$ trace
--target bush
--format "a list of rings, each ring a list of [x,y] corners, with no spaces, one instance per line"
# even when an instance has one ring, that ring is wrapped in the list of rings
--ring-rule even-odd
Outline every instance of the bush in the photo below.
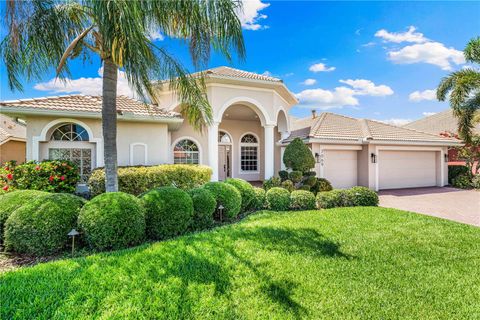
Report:
[[[289,173],[289,178],[293,183],[297,183],[301,181],[303,176],[303,173],[300,171],[293,171]]]
[[[224,181],[238,189],[240,192],[242,199],[241,211],[244,212],[250,207],[250,203],[254,200],[255,195],[254,193],[253,186],[245,180],[237,178],[229,178]]]
[[[477,174],[473,177],[472,182],[472,187],[476,189],[480,189],[480,173],[478,174]]]
[[[267,191],[272,188],[275,187],[280,187],[281,185],[281,179],[277,177],[271,177],[270,179],[264,180],[263,185],[264,190]]]
[[[268,208],[272,210],[279,211],[285,211],[289,209],[290,203],[290,193],[288,190],[281,188],[277,187],[273,187],[275,188],[272,188],[266,192],[266,200]]]
[[[255,197],[251,204],[250,210],[254,211],[255,210],[259,210],[264,209],[265,205],[266,195],[266,191],[262,188],[254,187],[254,191]]]
[[[80,210],[86,201],[83,199],[74,195],[57,193],[55,194],[42,195],[34,200],[30,200],[12,213],[5,223],[5,246],[6,250],[35,255],[46,255],[58,252],[66,247],[69,242],[68,232],[75,227]]]
[[[319,192],[331,191],[333,189],[330,182],[327,179],[323,178],[317,178],[316,183],[311,189],[311,191],[315,193],[315,194]]]
[[[215,199],[217,204],[217,209],[221,205],[224,207],[223,212],[223,217],[226,217],[228,219],[232,219],[236,218],[240,211],[241,207],[242,198],[241,197],[240,191],[231,185],[221,182],[209,182],[204,185],[204,188],[211,192]]]
[[[290,192],[292,192],[294,189],[294,185],[292,181],[290,180],[286,180],[281,183],[281,187],[289,191]]]
[[[464,174],[456,177],[452,180],[452,185],[457,188],[464,189],[468,189],[472,188],[472,176],[469,174]]]
[[[187,192],[191,197],[193,204],[193,219],[191,225],[191,230],[201,230],[206,229],[212,226],[214,222],[214,214],[216,207],[216,201],[214,197],[211,192],[203,188],[195,188]]]
[[[319,192],[316,197],[317,205],[318,208],[325,209],[345,206],[346,202],[345,200],[346,196],[346,194],[345,190],[344,190],[337,189],[329,191]]]
[[[138,244],[142,242],[145,238],[145,210],[141,200],[132,195],[121,192],[111,192],[98,195],[87,203],[80,212],[78,220],[79,227],[86,241],[90,247],[98,250],[119,249]]]
[[[453,179],[461,175],[466,175],[470,174],[470,171],[467,166],[459,165],[454,165],[456,166],[449,165],[448,168],[448,183],[451,184],[453,183]]]
[[[40,162],[31,161],[20,165],[16,165],[12,162],[7,162],[3,167],[2,173],[0,176],[4,191],[17,189],[24,190],[37,190],[50,192],[73,193],[80,178],[76,165],[72,162],[65,160],[49,160]]]
[[[313,188],[317,182],[317,178],[313,176],[306,176],[303,182],[304,185],[308,185],[309,187]]]
[[[177,164],[173,165],[167,165],[128,167],[120,167],[118,170],[118,175],[119,191],[135,195],[139,195],[152,189],[167,186],[174,186],[181,189],[188,190],[200,186],[211,180],[212,169],[206,166],[192,165],[185,165]],[[88,182],[92,196],[105,192],[105,176],[104,169],[97,169],[92,172]]]
[[[48,195],[48,193],[40,191],[32,190],[20,190],[18,191],[10,192],[6,194],[0,195],[0,243],[4,242],[3,241],[3,236],[4,226],[6,221],[11,214],[17,209],[29,203],[35,199],[39,198],[43,196]]]
[[[163,188],[154,189],[144,194],[141,198],[144,201],[145,211],[146,233],[147,237],[153,240],[165,239],[185,233],[191,223],[193,215],[193,203],[191,197],[183,190],[173,187],[161,187]]]
[[[279,176],[282,182],[288,179],[288,177],[289,173],[287,171],[283,170],[282,170],[280,171],[279,172]]]
[[[315,165],[315,160],[310,149],[303,142],[300,138],[296,138],[290,142],[290,143],[285,149],[283,157],[283,161],[286,167],[291,169],[295,171],[305,172],[309,172]]]
[[[299,187],[298,190],[311,191],[311,187],[308,185],[303,185]]]
[[[348,190],[354,206],[378,206],[379,200],[378,196],[376,192],[366,187],[361,186],[357,186]]]
[[[307,171],[309,172],[305,172],[304,175],[304,176],[309,177],[314,177],[316,176],[316,172],[314,171]]]
[[[296,190],[291,193],[290,198],[290,208],[294,210],[312,210],[316,208],[316,201],[315,196],[312,192],[303,190]]]

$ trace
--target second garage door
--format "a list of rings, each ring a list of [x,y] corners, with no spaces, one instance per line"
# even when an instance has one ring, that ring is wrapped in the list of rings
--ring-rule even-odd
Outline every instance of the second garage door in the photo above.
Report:
[[[423,187],[436,186],[437,182],[436,157],[436,153],[429,151],[380,151],[378,160],[379,170],[378,177],[379,189],[387,189],[406,188]]]
[[[324,177],[329,180],[334,188],[349,188],[357,185],[357,151],[345,150],[325,150]]]

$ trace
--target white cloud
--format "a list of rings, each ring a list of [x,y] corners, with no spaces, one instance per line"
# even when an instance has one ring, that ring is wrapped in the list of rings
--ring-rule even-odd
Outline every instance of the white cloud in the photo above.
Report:
[[[376,86],[372,81],[363,79],[357,79],[355,80],[350,79],[346,80],[340,80],[341,83],[347,84],[354,88],[356,95],[382,96],[392,95],[394,93],[392,89],[388,86],[384,85],[380,85]]]
[[[466,62],[462,52],[453,48],[447,48],[444,44],[437,42],[426,42],[428,43],[418,44],[407,46],[397,51],[392,51],[388,52],[389,59],[395,63],[402,64],[425,63],[432,64],[438,66],[444,70],[452,70],[452,64],[460,65]]]
[[[266,76],[271,77],[273,76],[271,72],[267,70],[263,72],[262,75]]]
[[[156,41],[156,40],[163,41],[165,38],[166,37],[157,30],[151,30],[148,36],[149,40]]]
[[[314,64],[309,67],[309,70],[313,72],[328,72],[333,71],[337,68],[333,67],[328,67],[323,63],[316,63],[318,64]]]
[[[247,30],[257,30],[267,28],[267,26],[260,24],[259,21],[267,18],[267,15],[259,13],[260,11],[266,8],[271,4],[267,3],[264,3],[260,0],[242,0],[242,10],[238,11],[237,14],[241,22],[243,28]]]
[[[378,121],[393,125],[398,126],[402,126],[407,124],[413,121],[411,119],[395,118],[390,118],[392,119],[378,120]]]
[[[415,102],[419,102],[425,100],[429,101],[430,100],[435,100],[436,98],[436,92],[437,91],[433,90],[428,89],[430,90],[419,91],[415,91],[409,94],[409,100]]]
[[[363,47],[371,47],[376,45],[376,43],[372,41],[367,43],[366,43],[361,46]]]
[[[52,93],[68,94],[77,93],[87,95],[102,95],[102,83],[103,67],[98,70],[99,77],[89,78],[82,77],[77,79],[68,79],[64,82],[58,79],[54,78],[46,82],[39,83],[34,86],[34,89],[41,91],[46,91]],[[131,97],[135,96],[134,92],[129,86],[124,72],[120,71],[119,70],[118,75],[117,94]]]
[[[415,26],[410,26],[406,32],[401,32],[397,33],[388,31],[384,29],[379,30],[375,33],[375,37],[381,38],[386,42],[390,42],[399,43],[403,42],[422,43],[429,41],[423,34],[419,32],[415,32],[416,30]]]
[[[305,80],[301,83],[304,85],[314,85],[317,81],[314,79],[313,79],[310,78]]]
[[[426,117],[431,116],[437,113],[435,112],[423,112],[422,115]]]

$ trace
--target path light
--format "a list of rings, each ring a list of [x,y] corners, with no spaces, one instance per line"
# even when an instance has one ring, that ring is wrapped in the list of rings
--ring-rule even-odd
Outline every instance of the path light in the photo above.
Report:
[[[224,206],[220,204],[218,207],[218,210],[221,223],[223,220],[223,214]]]
[[[74,254],[75,239],[75,235],[76,236],[80,234],[76,229],[72,229],[68,234],[68,236],[72,238],[72,257]]]

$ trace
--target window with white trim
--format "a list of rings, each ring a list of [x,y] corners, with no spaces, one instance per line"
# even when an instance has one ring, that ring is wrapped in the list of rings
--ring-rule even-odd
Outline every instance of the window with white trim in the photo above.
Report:
[[[77,124],[73,123],[69,123],[60,126],[54,130],[51,136],[51,140],[60,141],[89,141],[89,137],[87,131],[81,126]]]
[[[218,142],[221,143],[230,144],[232,141],[230,136],[227,132],[223,131],[219,131],[218,134]]]
[[[252,134],[246,134],[241,138],[240,147],[240,165],[241,171],[246,172],[258,172],[258,149],[259,145],[257,137]]]
[[[183,139],[176,144],[174,148],[174,164],[199,164],[199,149],[196,143],[191,140],[187,139]]]

